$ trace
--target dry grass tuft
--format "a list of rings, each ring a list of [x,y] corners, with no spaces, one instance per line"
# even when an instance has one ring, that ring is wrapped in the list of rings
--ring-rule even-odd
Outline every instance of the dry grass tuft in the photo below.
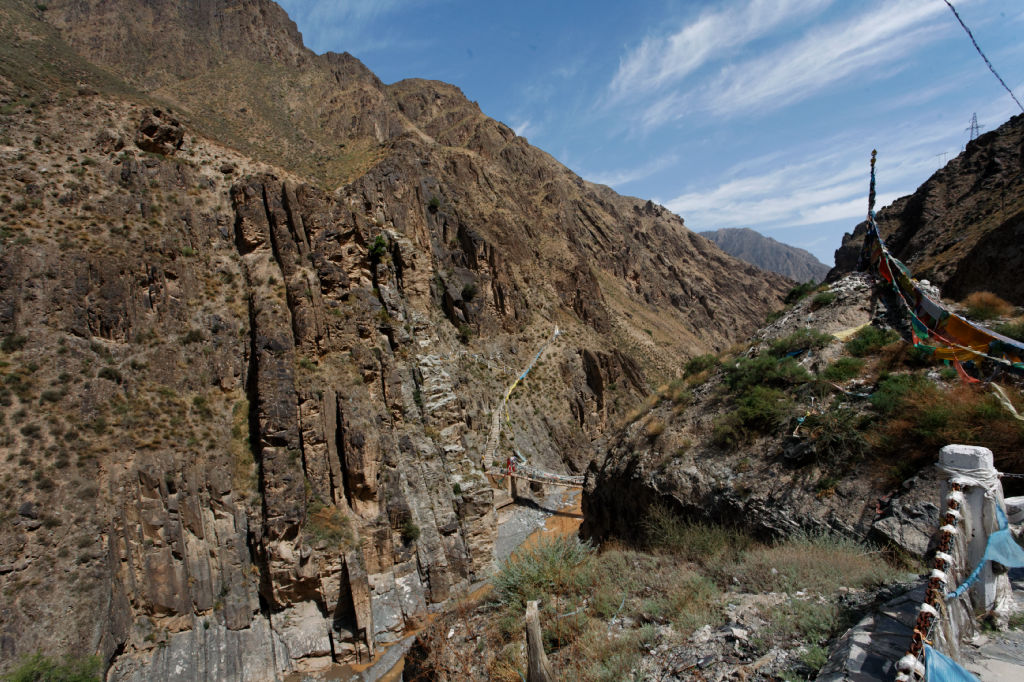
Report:
[[[653,416],[648,418],[644,425],[644,433],[648,440],[654,440],[664,432],[666,428],[665,422]]]
[[[898,573],[882,560],[879,555],[850,540],[827,535],[807,535],[772,546],[760,546],[748,551],[734,573],[741,584],[750,591],[774,591],[792,593],[799,591],[834,593],[841,587],[868,587],[894,581]]]
[[[987,320],[1010,315],[1015,311],[1013,305],[993,293],[986,291],[979,291],[968,295],[962,302],[966,309],[968,317],[977,320]]]

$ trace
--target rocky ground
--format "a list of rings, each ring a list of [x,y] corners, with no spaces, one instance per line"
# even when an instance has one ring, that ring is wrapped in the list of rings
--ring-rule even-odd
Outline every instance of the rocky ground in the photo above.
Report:
[[[1014,627],[1002,630],[991,629],[976,636],[964,649],[966,668],[982,681],[1019,679],[1024,676],[1024,569],[1018,568],[1009,571],[1013,593]]]

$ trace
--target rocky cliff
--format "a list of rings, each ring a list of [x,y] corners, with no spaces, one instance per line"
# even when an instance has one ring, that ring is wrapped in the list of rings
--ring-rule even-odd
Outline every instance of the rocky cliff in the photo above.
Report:
[[[763,269],[778,273],[797,282],[821,282],[829,271],[829,267],[821,262],[809,252],[777,241],[748,228],[724,228],[719,230],[699,232],[700,235],[714,242],[727,253]]]
[[[652,384],[677,373],[680,358],[723,348],[750,333],[779,302],[787,282],[727,256],[663,208],[586,182],[484,114],[452,85],[414,80],[385,86],[351,56],[311,54],[280,7],[262,0],[139,3],[72,0],[41,4],[4,0],[0,5],[5,60],[0,61],[0,212],[0,332],[2,351],[0,513],[0,668],[29,652],[100,654],[114,679],[273,679],[275,672],[320,670],[334,662],[364,660],[490,572],[496,521],[494,491],[482,471],[493,414],[505,389],[557,324],[564,332],[512,401],[513,426],[492,456],[507,457],[510,440],[539,467],[582,472],[595,458],[592,443],[615,426]]]
[[[600,442],[601,456],[588,473],[583,499],[583,535],[600,542],[613,537],[641,543],[652,507],[666,507],[686,518],[705,523],[739,527],[762,538],[775,540],[803,533],[836,535],[876,543],[909,556],[924,556],[933,533],[939,477],[930,466],[944,437],[983,442],[1000,453],[1002,471],[1020,468],[1014,449],[1024,434],[1010,413],[993,412],[996,424],[981,426],[985,419],[971,415],[969,427],[946,426],[942,418],[923,428],[908,408],[887,428],[894,412],[877,409],[887,397],[884,379],[891,372],[920,371],[893,331],[870,352],[849,358],[856,332],[867,328],[869,335],[901,318],[897,301],[879,295],[867,273],[837,279],[825,292],[828,302],[803,299],[753,336],[751,346],[737,356],[725,356],[720,363],[691,363],[691,375],[660,388],[633,416],[633,422]],[[934,396],[954,395],[959,379],[931,373]],[[964,409],[967,403],[988,398],[982,393],[965,391],[947,399]],[[992,433],[1006,426],[1010,443],[989,440]],[[902,460],[894,462],[894,447]]]
[[[958,300],[975,291],[990,291],[1018,305],[1024,304],[1024,283],[1015,275],[1024,265],[1024,167],[1024,115],[1017,115],[998,128],[969,142],[963,152],[934,174],[913,194],[899,199],[877,213],[879,230],[893,254],[909,266],[917,278],[926,279],[941,287],[944,296]],[[866,226],[863,222],[852,233],[844,236],[843,244],[836,254],[836,266],[829,274],[830,281],[856,268]],[[879,174],[880,187],[884,188],[885,158],[881,158]]]

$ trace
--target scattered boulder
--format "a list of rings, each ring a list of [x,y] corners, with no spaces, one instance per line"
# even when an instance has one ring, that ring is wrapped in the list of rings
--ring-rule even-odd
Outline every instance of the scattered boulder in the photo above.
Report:
[[[30,519],[38,519],[38,511],[33,503],[29,501],[26,501],[21,504],[18,509],[18,514],[23,517]]]
[[[163,155],[172,155],[182,147],[184,136],[184,128],[180,123],[170,112],[157,108],[145,109],[134,143],[142,150]]]
[[[95,138],[95,143],[100,152],[105,154],[120,151],[125,147],[125,141],[123,136],[115,130],[107,128],[100,131]]]

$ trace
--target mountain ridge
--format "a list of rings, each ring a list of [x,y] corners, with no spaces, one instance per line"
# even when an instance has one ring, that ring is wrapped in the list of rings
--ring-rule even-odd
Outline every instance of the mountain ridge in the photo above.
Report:
[[[749,228],[723,228],[717,230],[701,231],[700,235],[714,242],[727,253],[764,269],[781,274],[797,282],[821,282],[830,270],[829,266],[822,263],[812,254],[806,250],[783,243],[759,233]]]

